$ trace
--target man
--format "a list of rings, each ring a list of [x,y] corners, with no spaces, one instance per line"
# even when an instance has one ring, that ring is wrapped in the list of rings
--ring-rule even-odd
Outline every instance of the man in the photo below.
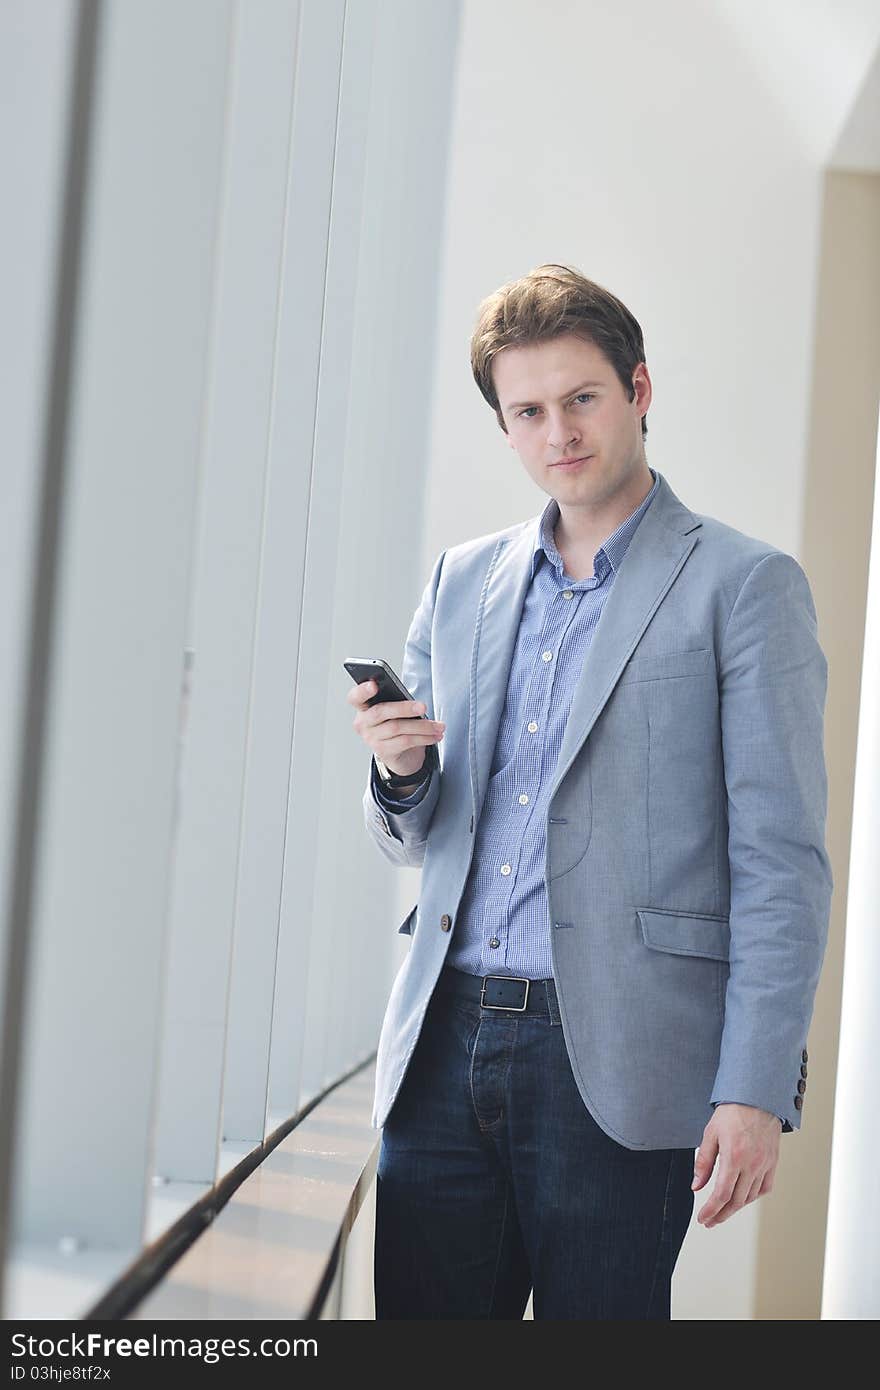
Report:
[[[772,1189],[781,1132],[799,1128],[807,1075],[807,1034],[827,936],[832,879],[824,838],[827,795],[822,733],[827,671],[808,580],[794,557],[711,518],[692,513],[646,460],[644,441],[652,390],[639,323],[616,297],[570,268],[545,264],[483,301],[471,345],[472,372],[509,443],[549,502],[535,519],[445,550],[437,559],[408,633],[401,673],[413,701],[370,705],[373,682],[351,689],[355,728],[373,752],[363,806],[368,831],[391,863],[422,867],[420,898],[401,926],[412,943],[393,984],[378,1048],[374,1124],[383,1130],[378,1169],[375,1264],[376,1317],[521,1318],[531,1289],[535,1318],[669,1319],[671,1277],[699,1189],[716,1177],[697,1219],[712,1228]],[[427,744],[438,746],[439,772],[423,764]]]

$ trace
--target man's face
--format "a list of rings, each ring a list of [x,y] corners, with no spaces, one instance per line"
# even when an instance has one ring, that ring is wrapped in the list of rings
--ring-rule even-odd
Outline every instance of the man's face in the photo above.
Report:
[[[651,382],[644,362],[634,370],[635,399],[628,402],[623,385],[607,358],[595,345],[569,332],[548,342],[502,349],[492,362],[492,375],[511,445],[538,486],[557,500],[563,513],[568,508],[601,509],[629,491],[638,490],[651,480],[645,459],[640,420],[651,404]],[[557,466],[558,460],[584,458],[588,460],[570,468]]]

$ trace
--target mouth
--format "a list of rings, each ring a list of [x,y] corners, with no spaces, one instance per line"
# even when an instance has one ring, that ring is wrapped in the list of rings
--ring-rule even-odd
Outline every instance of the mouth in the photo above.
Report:
[[[550,465],[552,468],[559,469],[563,471],[572,471],[589,460],[592,456],[585,456],[576,458],[559,460],[555,463]]]

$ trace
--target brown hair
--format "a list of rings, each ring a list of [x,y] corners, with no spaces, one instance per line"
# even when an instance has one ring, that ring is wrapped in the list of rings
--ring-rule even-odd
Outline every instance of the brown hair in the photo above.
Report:
[[[507,346],[531,344],[550,340],[570,332],[594,344],[611,363],[630,401],[636,396],[632,380],[635,367],[645,359],[642,329],[632,313],[609,291],[568,266],[549,263],[538,266],[523,277],[505,284],[481,302],[470,348],[472,374],[481,393],[495,411],[500,427],[507,432],[490,368],[495,355]],[[643,440],[647,433],[646,414],[641,421]]]

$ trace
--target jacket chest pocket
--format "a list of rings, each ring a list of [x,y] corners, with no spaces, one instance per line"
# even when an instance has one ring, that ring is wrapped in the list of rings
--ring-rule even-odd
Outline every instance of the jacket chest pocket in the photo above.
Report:
[[[617,682],[617,686],[640,682],[702,675],[714,670],[713,652],[711,647],[655,654],[650,656],[634,657],[628,662]]]

